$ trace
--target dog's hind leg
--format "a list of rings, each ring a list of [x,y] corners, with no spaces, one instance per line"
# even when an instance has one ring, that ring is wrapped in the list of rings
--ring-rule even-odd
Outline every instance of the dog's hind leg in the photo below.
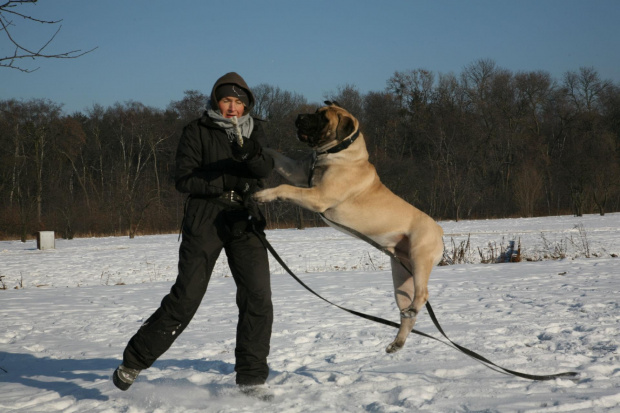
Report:
[[[436,248],[429,250],[418,250],[414,247],[410,252],[411,262],[407,261],[402,258],[398,259],[394,258],[391,259],[392,272],[396,302],[400,311],[401,321],[398,333],[394,341],[386,348],[386,352],[391,353],[395,352],[401,349],[415,324],[417,315],[425,305],[428,299],[428,283],[432,269],[441,255],[442,244],[437,244]]]
[[[434,266],[438,264],[443,254],[442,228],[435,224],[436,230],[427,232],[427,236],[424,242],[420,242],[411,248],[409,254],[413,267],[413,280],[415,293],[411,307],[416,314],[420,312],[427,302],[429,296],[428,289],[428,284],[431,272]]]
[[[393,279],[395,299],[400,312],[400,326],[395,340],[387,346],[386,353],[394,353],[402,348],[415,323],[417,312],[412,309],[414,297],[414,277],[412,276],[411,269],[407,263],[401,263],[397,258],[391,258],[392,279]]]

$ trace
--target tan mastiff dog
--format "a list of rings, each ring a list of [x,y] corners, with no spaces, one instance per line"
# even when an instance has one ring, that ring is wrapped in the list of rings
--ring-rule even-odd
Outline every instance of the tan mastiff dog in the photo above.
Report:
[[[393,193],[381,183],[374,166],[369,162],[367,149],[356,118],[335,103],[325,102],[327,106],[320,108],[313,114],[300,114],[296,121],[298,139],[313,148],[314,152],[306,160],[294,161],[273,150],[266,149],[275,159],[276,170],[296,186],[282,185],[257,192],[254,198],[260,202],[270,202],[276,200],[288,201],[315,212],[321,213],[328,224],[352,235],[359,232],[397,258],[400,263],[392,257],[391,264],[396,302],[400,310],[401,322],[396,338],[386,349],[389,354],[402,348],[415,323],[416,317],[428,299],[427,286],[432,267],[440,261],[443,253],[442,228],[431,218]]]

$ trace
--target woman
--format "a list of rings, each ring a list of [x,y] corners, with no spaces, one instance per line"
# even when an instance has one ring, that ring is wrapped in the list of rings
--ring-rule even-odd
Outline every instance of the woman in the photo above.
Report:
[[[120,390],[127,390],[141,370],[148,368],[168,349],[189,323],[198,308],[205,293],[214,265],[223,248],[237,288],[236,300],[239,312],[236,336],[235,359],[236,383],[251,393],[252,386],[264,384],[269,372],[267,362],[273,317],[269,269],[267,253],[255,231],[263,231],[265,223],[263,214],[250,198],[273,169],[273,159],[262,152],[260,142],[264,137],[261,122],[248,115],[255,103],[255,98],[243,78],[232,71],[218,79],[212,89],[209,108],[201,118],[192,122],[184,128],[176,154],[176,189],[189,194],[182,227],[183,237],[179,253],[178,276],[169,294],[164,297],[159,308],[146,321],[128,343],[123,355],[123,363],[114,371],[113,382]]]

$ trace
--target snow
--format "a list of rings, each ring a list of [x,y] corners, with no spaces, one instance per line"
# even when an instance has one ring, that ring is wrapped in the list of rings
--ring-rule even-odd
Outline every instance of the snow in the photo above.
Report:
[[[442,222],[448,258],[456,247],[469,243],[458,264],[435,267],[429,284],[430,301],[445,331],[455,341],[506,368],[532,374],[549,374],[568,371],[579,372],[578,378],[536,382],[498,373],[442,343],[412,334],[403,350],[391,355],[384,352],[397,330],[361,319],[321,301],[301,287],[272,259],[272,277],[275,318],[271,345],[269,385],[276,397],[271,403],[242,396],[234,386],[235,286],[222,255],[218,262],[202,306],[187,329],[168,352],[140,376],[127,392],[118,391],[109,379],[129,338],[156,308],[175,280],[178,248],[177,235],[56,240],[56,249],[38,251],[35,242],[0,241],[0,277],[7,289],[0,293],[0,411],[31,412],[393,412],[416,411],[447,412],[620,412],[619,314],[620,266],[620,214],[472,221]],[[313,229],[267,231],[267,236],[284,260],[311,288],[337,304],[394,321],[399,321],[393,297],[388,258],[368,245],[330,228]],[[483,264],[483,257],[499,256],[511,241],[521,245],[521,263]],[[440,338],[425,310],[419,315],[416,329]]]

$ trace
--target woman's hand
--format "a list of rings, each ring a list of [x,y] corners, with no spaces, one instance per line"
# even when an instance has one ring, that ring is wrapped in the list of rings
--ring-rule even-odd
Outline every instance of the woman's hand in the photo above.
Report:
[[[256,139],[249,139],[244,137],[242,146],[239,145],[236,140],[232,142],[232,147],[233,157],[237,160],[242,161],[246,161],[251,159],[255,157],[259,154],[261,150],[261,146]]]

